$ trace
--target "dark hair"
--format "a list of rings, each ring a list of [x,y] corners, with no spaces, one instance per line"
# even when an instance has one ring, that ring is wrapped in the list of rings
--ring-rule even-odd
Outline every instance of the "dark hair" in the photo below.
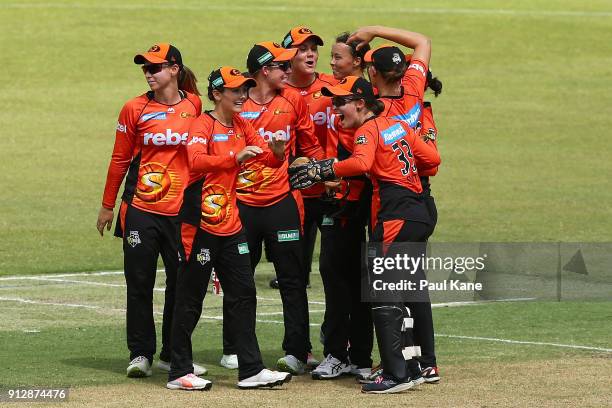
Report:
[[[395,83],[401,81],[404,76],[407,69],[407,62],[403,62],[398,65],[393,67],[390,71],[384,71],[377,68],[377,71],[381,76],[385,82],[385,83],[390,84]]]
[[[223,86],[215,87],[211,87],[209,84],[207,91],[207,96],[210,101],[215,102],[215,100],[213,94],[213,90],[216,90],[222,93],[224,91],[224,87]]]
[[[384,103],[377,99],[364,99],[365,105],[366,108],[372,112],[377,116],[381,114],[384,110],[385,108]]]
[[[433,77],[432,71],[428,71],[427,74],[427,78],[426,83],[425,90],[430,89],[434,92],[434,96],[437,97],[442,91],[442,83],[437,77]]]
[[[365,54],[370,50],[370,45],[366,44],[358,50],[357,47],[360,41],[351,41],[349,44],[347,41],[350,36],[350,32],[344,32],[339,34],[336,38],[336,43],[343,43],[350,47],[351,56],[354,58],[360,58],[361,60],[360,67],[363,71],[366,67],[366,63],[364,59]]]
[[[197,87],[197,79],[194,73],[186,66],[182,65],[180,69],[178,80],[178,88],[184,91],[200,96],[201,94]]]

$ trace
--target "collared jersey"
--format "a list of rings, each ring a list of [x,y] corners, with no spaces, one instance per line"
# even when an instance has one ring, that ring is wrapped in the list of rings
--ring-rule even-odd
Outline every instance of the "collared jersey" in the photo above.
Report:
[[[114,208],[118,191],[123,179],[127,175],[122,200],[142,210],[158,214],[172,216],[178,214],[183,198],[183,191],[188,182],[189,172],[187,162],[186,150],[189,128],[193,119],[200,115],[202,106],[199,96],[181,91],[182,100],[174,105],[162,104],[154,100],[152,91],[126,102],[121,110],[116,129],[115,143],[108,171],[102,204],[106,208]]]
[[[181,213],[183,222],[193,225],[199,225],[201,229],[215,235],[225,236],[237,233],[242,227],[236,203],[236,188],[238,175],[241,167],[235,156],[248,145],[258,146],[265,151],[245,163],[262,164],[272,168],[281,166],[285,161],[278,160],[248,121],[235,114],[233,118],[233,126],[227,127],[214,118],[208,111],[194,121],[190,129],[187,150],[192,182],[185,192],[185,202]]]
[[[323,152],[314,134],[314,127],[306,105],[298,93],[291,89],[283,89],[269,102],[265,104],[258,104],[250,98],[243,104],[243,109],[240,116],[252,124],[264,142],[271,140],[272,136],[280,137],[286,141],[286,156],[293,158],[298,150],[304,155],[318,159],[324,159]],[[285,161],[281,167],[273,168],[260,163],[252,162],[247,163],[241,171],[239,176],[237,188],[239,200],[248,205],[262,207],[273,205],[283,199],[288,193],[290,189],[287,170],[289,162]]]
[[[326,151],[327,135],[328,128],[333,125],[333,109],[330,98],[323,96],[321,92],[321,87],[337,85],[338,81],[332,75],[321,73],[315,73],[315,80],[309,85],[305,87],[297,87],[287,84],[288,87],[297,91],[303,99],[307,106],[309,112],[314,124],[314,132],[321,147]],[[309,198],[320,197],[326,189],[321,182],[307,189],[300,191],[303,196]]]
[[[367,173],[371,179],[374,187],[374,194],[380,196],[373,199],[372,216],[379,220],[402,219],[429,222],[429,217],[424,206],[418,205],[419,195],[422,191],[417,168],[428,168],[437,166],[441,162],[437,150],[422,140],[413,129],[403,122],[397,121],[387,117],[378,117],[367,120],[355,133],[353,154],[347,159],[334,164],[334,169],[337,176],[344,177]],[[375,205],[375,201],[380,203],[380,209]]]
[[[380,116],[388,116],[406,123],[412,128],[416,128],[422,113],[422,102],[425,90],[428,67],[426,63],[417,59],[412,59],[405,73],[401,83],[401,95],[397,96],[388,96],[380,97],[380,100],[385,104],[385,109]]]

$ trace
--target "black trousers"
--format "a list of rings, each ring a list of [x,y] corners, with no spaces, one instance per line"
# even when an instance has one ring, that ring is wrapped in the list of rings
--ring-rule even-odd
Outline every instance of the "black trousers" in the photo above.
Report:
[[[420,374],[419,363],[416,358],[406,359],[402,352],[405,347],[411,347],[418,344],[423,348],[423,344],[416,343],[413,327],[402,329],[406,321],[412,321],[414,325],[421,324],[420,329],[424,339],[433,338],[433,324],[431,320],[431,303],[426,302],[389,302],[373,303],[372,308],[380,355],[384,373],[399,380],[403,380],[408,377]],[[412,242],[421,242],[423,247],[413,247],[414,256],[418,256],[425,250],[427,238],[431,235],[432,228],[430,224],[412,221],[403,221],[403,225],[396,236],[392,239],[391,243]],[[374,229],[372,238],[373,242],[382,242],[385,235],[384,224],[379,221]],[[405,249],[392,246],[387,249],[386,257],[392,257]],[[426,279],[422,269],[416,272],[414,280]],[[432,333],[426,333],[429,328]]]
[[[430,302],[416,302],[409,305],[415,317],[414,326],[414,342],[421,347],[421,356],[417,358],[423,368],[437,366],[435,351],[435,344],[432,311]],[[438,218],[436,205],[433,197],[428,192],[425,198],[425,204],[432,222],[430,235],[433,234]]]
[[[326,304],[324,322],[324,355],[331,354],[342,361],[347,362],[349,357],[351,363],[361,368],[372,367],[371,353],[373,346],[373,328],[371,308],[369,303],[361,301],[361,286],[362,268],[366,267],[361,254],[362,248],[365,243],[366,218],[330,218],[326,217],[321,228],[322,234],[320,264],[320,269],[324,287]]]
[[[241,219],[246,232],[251,258],[251,264],[254,271],[261,258],[262,252],[262,243],[264,242],[269,251],[276,271],[283,308],[284,326],[285,331],[282,347],[286,354],[292,355],[306,363],[308,352],[312,349],[309,337],[309,317],[300,228],[300,220],[297,206],[294,197],[290,194],[281,201],[273,205],[265,207],[256,207],[238,203]],[[224,354],[232,354],[235,349],[235,333],[224,329]],[[224,321],[236,318],[226,306],[224,296]]]
[[[170,361],[171,341],[170,333],[172,325],[178,264],[178,224],[177,217],[165,216],[143,211],[124,203],[123,208],[127,207],[124,218],[120,215],[116,225],[115,235],[123,238],[124,264],[124,272],[127,289],[127,304],[126,321],[127,343],[130,354],[130,360],[142,355],[152,362],[156,349],[156,334],[153,313],[153,291],[155,283],[158,257],[162,256],[166,273],[166,283],[162,330],[162,347],[159,359]]]
[[[182,242],[180,249],[182,260],[178,274],[177,287],[177,296],[174,323],[172,329],[172,362],[169,377],[170,381],[193,372],[193,364],[191,336],[201,315],[203,302],[213,266],[217,273],[224,291],[224,305],[231,316],[238,316],[223,323],[229,325],[229,330],[234,333],[239,365],[239,380],[244,379],[256,374],[264,368],[255,331],[256,297],[256,290],[251,268],[246,236],[243,231],[230,236],[217,236],[198,228],[194,237],[190,237],[183,231]]]
[[[313,255],[317,236],[317,230],[321,230],[322,235],[324,232],[322,226],[323,219],[328,207],[326,203],[317,198],[303,198],[304,208],[304,223],[303,227],[304,231],[303,238],[303,254],[307,285],[310,283],[310,275],[312,268]]]

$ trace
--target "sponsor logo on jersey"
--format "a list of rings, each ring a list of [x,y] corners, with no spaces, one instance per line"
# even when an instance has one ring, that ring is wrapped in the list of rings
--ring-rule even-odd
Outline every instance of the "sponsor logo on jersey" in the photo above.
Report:
[[[130,246],[134,248],[136,246],[141,243],[141,241],[139,237],[139,232],[137,231],[131,231],[130,230],[129,235],[126,239],[127,242]]]
[[[313,99],[319,99],[322,95],[321,91],[317,91],[312,95]]]
[[[117,125],[116,129],[118,132],[127,133],[127,126],[118,122]]]
[[[141,117],[141,122],[145,122],[149,120],[163,120],[167,119],[166,112],[150,112],[152,113],[143,114]]]
[[[229,138],[227,134],[214,134],[213,137],[213,141],[218,142],[224,142],[228,141]]]
[[[248,254],[249,252],[249,250],[248,243],[241,243],[237,245],[237,246],[239,254]]]
[[[276,138],[281,140],[288,141],[290,137],[291,131],[289,124],[285,129],[278,130],[274,132],[270,131],[267,131],[263,128],[259,128],[259,132],[263,139],[267,142],[271,141],[273,137],[277,137]]]
[[[205,265],[206,263],[210,261],[210,249],[206,248],[202,248],[199,254],[197,254],[196,259],[201,265]]]
[[[327,122],[327,127],[335,130],[334,123],[334,119],[336,115],[333,112],[331,107],[327,107],[325,112],[320,111],[310,115],[312,119],[314,124],[320,126],[325,125]]]
[[[273,112],[274,115],[277,115],[289,113],[291,112],[280,110],[282,109],[275,109]]]
[[[402,138],[407,134],[404,128],[398,123],[380,132],[383,139],[385,145],[389,145]]]
[[[175,109],[173,107],[169,107],[171,108],[168,108],[167,113],[175,113]]]
[[[364,135],[359,135],[355,140],[355,145],[363,145],[367,144],[367,137]]]
[[[411,127],[415,129],[418,124],[419,120],[418,120],[421,115],[421,105],[418,101],[408,112],[400,115],[393,116],[393,119],[405,122]]]
[[[144,139],[143,144],[148,145],[152,144],[156,146],[187,144],[188,132],[182,133],[173,132],[171,129],[166,129],[166,133],[154,133],[148,132],[144,134]]]
[[[188,145],[191,145],[197,143],[203,144],[207,144],[207,139],[200,137],[194,137],[189,141]]]
[[[181,118],[189,118],[194,117],[196,116],[188,112],[181,112],[180,115]]]
[[[261,112],[250,112],[244,111],[246,112],[241,112],[240,115],[243,118],[249,120],[253,120],[259,118],[259,117],[261,114]]]
[[[426,76],[426,73],[422,65],[415,63],[413,63],[409,65],[408,69],[414,69],[418,71],[424,76]]]
[[[299,231],[297,230],[287,230],[285,231],[278,231],[277,234],[278,242],[298,241],[300,237],[299,236]]]

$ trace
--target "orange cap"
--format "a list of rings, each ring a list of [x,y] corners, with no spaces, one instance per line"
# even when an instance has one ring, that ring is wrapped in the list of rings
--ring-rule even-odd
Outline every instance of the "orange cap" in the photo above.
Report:
[[[304,26],[298,26],[291,29],[285,36],[282,42],[282,46],[285,48],[289,48],[300,45],[309,39],[313,39],[317,45],[323,46],[323,40],[319,36],[315,34],[308,28]]]
[[[160,43],[152,46],[146,53],[138,54],[134,57],[134,63],[138,64],[153,63],[151,64],[168,63],[174,63],[182,66],[182,58],[178,49],[170,44],[166,43]]]
[[[336,96],[353,96],[362,99],[366,99],[370,100],[375,98],[371,84],[363,78],[355,76],[347,76],[340,81],[334,86],[329,87],[325,86],[321,88],[321,93],[325,96],[331,97]]]
[[[220,88],[222,87],[232,89],[238,88],[245,84],[254,87],[258,84],[255,79],[246,77],[236,68],[229,66],[224,66],[212,72],[211,73],[208,78],[210,87],[214,89]]]
[[[277,43],[269,41],[256,43],[249,52],[247,59],[247,68],[250,73],[254,73],[261,69],[262,67],[267,65],[272,62],[284,62],[289,61],[297,54],[297,49],[286,49],[282,47]]]

